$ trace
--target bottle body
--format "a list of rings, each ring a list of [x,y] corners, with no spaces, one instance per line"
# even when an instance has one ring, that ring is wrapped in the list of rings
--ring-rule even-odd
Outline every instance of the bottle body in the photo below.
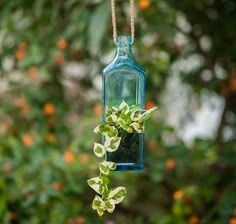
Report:
[[[118,47],[115,59],[112,62],[112,63],[105,68],[103,74],[103,120],[105,123],[106,117],[105,110],[107,106],[117,106],[121,104],[123,100],[130,106],[134,105],[138,105],[144,110],[145,88],[145,74],[142,68],[136,64],[132,57],[131,46],[131,37],[118,37]],[[114,161],[117,165],[117,170],[142,170],[144,166],[143,164],[144,134],[142,133],[118,133],[122,138],[119,148],[114,152],[105,154],[108,161]]]

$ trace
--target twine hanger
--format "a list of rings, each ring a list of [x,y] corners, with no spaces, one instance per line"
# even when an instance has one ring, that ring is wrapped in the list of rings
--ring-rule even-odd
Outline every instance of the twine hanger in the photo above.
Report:
[[[132,45],[134,41],[135,31],[135,15],[134,17],[135,11],[135,7],[134,0],[130,0],[130,23],[131,33]],[[115,4],[115,0],[111,0],[111,4],[112,18],[113,34],[113,38],[115,45],[117,42],[117,26],[116,21]]]

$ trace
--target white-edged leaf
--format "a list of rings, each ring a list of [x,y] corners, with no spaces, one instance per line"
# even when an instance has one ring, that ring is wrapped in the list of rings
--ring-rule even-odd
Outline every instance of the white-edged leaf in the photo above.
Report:
[[[109,123],[113,123],[117,122],[118,118],[117,115],[113,114],[110,114],[110,115],[106,117],[106,121]]]
[[[111,126],[108,127],[110,127],[109,131],[105,134],[103,135],[110,137],[114,137],[118,135],[118,131],[115,127]]]
[[[130,125],[134,128],[135,131],[139,133],[143,133],[144,131],[144,127],[143,123],[134,122]]]
[[[96,184],[100,184],[101,182],[101,181],[100,177],[95,177],[91,178],[87,181],[89,185],[90,186]]]
[[[112,108],[111,107],[106,105],[106,116],[109,116],[112,112]]]
[[[114,112],[118,112],[119,111],[119,107],[113,106],[111,107]]]
[[[94,143],[94,152],[97,157],[103,157],[106,151],[105,148],[102,144],[98,143]]]
[[[110,174],[110,170],[115,170],[116,168],[116,163],[109,161],[104,161],[100,163],[99,162],[99,166],[100,172],[104,174],[104,175],[108,175]]]
[[[104,193],[105,189],[106,188],[102,185],[102,181],[100,177],[96,177],[92,178],[87,181],[89,186],[96,192],[101,195]]]
[[[115,162],[108,161],[104,161],[104,163],[108,166],[110,170],[115,170],[117,166]]]
[[[126,188],[124,187],[118,187],[110,191],[108,195],[108,199],[112,200],[115,203],[113,204],[118,204],[123,201],[124,197],[125,199],[126,192]]]
[[[119,126],[127,132],[130,133],[134,132],[133,131],[133,129],[129,126],[128,126],[124,120],[120,118],[119,117],[118,122]]]
[[[136,122],[137,121],[141,120],[142,116],[141,112],[143,111],[141,109],[137,109],[133,111],[130,116],[131,120]]]
[[[97,212],[100,217],[104,214],[105,208],[97,208]]]
[[[103,161],[102,164],[109,167],[110,170],[115,170],[117,165],[116,164],[115,162],[107,161]]]
[[[112,213],[114,211],[115,207],[115,203],[111,200],[106,200],[105,202],[106,210],[110,213]]]
[[[99,125],[95,127],[94,132],[97,134],[101,133],[100,132],[100,126],[102,125]]]
[[[121,113],[119,117],[119,119],[125,120],[123,121],[127,124],[125,125],[129,125],[131,123],[131,119],[129,114],[127,114]]]
[[[97,195],[96,195],[92,203],[92,208],[93,210],[97,210],[98,215],[101,216],[103,215],[105,210],[106,210],[106,206],[105,203],[102,198]]]
[[[114,127],[109,125],[103,124],[98,126],[94,129],[95,134],[96,133],[98,133],[104,135],[104,136],[113,137],[118,135],[118,130]]]
[[[104,163],[106,162],[103,162],[99,163],[99,169],[101,173],[105,175],[109,175],[110,174],[110,170],[108,165],[106,164]]]
[[[113,152],[117,150],[120,144],[121,138],[122,137],[110,137],[112,138],[107,138],[104,144],[105,148],[105,150],[109,152]]]
[[[142,119],[140,120],[144,121],[147,121],[151,116],[157,109],[157,107],[154,107],[150,109],[149,110],[142,114]]]
[[[129,110],[129,107],[127,103],[123,100],[119,107],[119,110],[123,111],[122,112],[122,113],[127,114],[128,114]]]

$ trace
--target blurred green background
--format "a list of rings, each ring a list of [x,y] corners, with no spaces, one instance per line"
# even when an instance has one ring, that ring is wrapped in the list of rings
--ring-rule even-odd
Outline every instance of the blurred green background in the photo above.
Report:
[[[236,59],[236,2],[232,0],[200,0],[196,1],[150,0],[136,0],[136,38],[134,44],[134,54],[139,64],[145,68],[147,74],[146,97],[146,108],[159,105],[159,112],[148,124],[146,130],[145,172],[114,172],[113,177],[114,186],[127,186],[128,194],[123,204],[119,205],[113,214],[98,218],[90,206],[95,193],[87,185],[86,179],[97,175],[97,161],[92,151],[93,142],[96,138],[92,129],[101,122],[101,71],[113,58],[115,51],[112,35],[110,0],[34,0],[0,0],[0,174],[0,224],[95,224],[99,223],[112,224],[236,224],[236,218]],[[117,21],[119,34],[129,34],[129,1],[117,0]]]

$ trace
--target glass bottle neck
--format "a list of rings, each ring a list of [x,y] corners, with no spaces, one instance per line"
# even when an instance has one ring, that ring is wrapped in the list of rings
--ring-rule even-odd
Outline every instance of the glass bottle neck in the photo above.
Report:
[[[132,44],[131,37],[129,36],[118,36],[117,40],[117,44],[116,57],[118,57],[124,59],[132,58]]]

